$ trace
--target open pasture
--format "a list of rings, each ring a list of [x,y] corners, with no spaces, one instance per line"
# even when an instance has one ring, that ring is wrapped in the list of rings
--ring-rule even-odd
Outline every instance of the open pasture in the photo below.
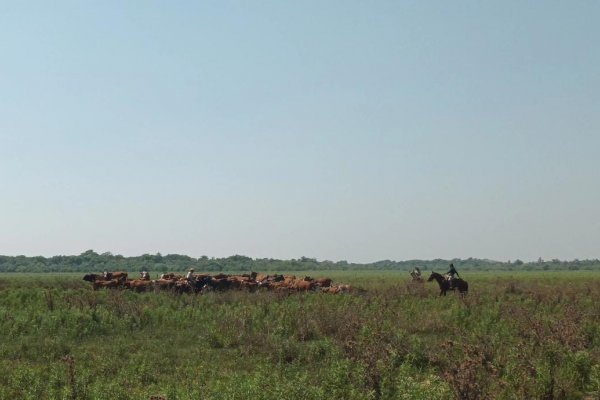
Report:
[[[149,399],[152,395],[172,399],[454,399],[592,399],[600,397],[600,274],[591,272],[562,273],[461,273],[469,283],[469,295],[463,300],[452,294],[439,298],[437,283],[410,284],[407,272],[305,271],[297,275],[326,276],[365,290],[333,296],[316,292],[291,294],[233,291],[201,295],[103,290],[94,292],[79,274],[0,274],[0,399]]]

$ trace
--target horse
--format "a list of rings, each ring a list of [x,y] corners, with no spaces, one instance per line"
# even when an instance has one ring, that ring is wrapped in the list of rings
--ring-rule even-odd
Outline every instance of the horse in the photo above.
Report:
[[[458,278],[454,278],[452,281],[452,287],[450,287],[449,281],[445,279],[445,277],[438,273],[433,271],[427,280],[429,282],[435,279],[440,287],[440,296],[445,295],[448,290],[453,290],[458,289],[459,293],[463,296],[468,293],[468,283],[462,279]]]

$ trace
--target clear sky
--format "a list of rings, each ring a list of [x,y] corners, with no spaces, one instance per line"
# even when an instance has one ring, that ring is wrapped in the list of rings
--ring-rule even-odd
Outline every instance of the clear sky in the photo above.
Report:
[[[161,252],[221,257],[240,253],[252,257],[295,258],[302,256],[359,262],[392,259],[475,257],[502,260],[600,258],[600,2],[592,1],[341,1],[54,1],[0,2],[0,255],[78,254],[88,249],[126,255]]]

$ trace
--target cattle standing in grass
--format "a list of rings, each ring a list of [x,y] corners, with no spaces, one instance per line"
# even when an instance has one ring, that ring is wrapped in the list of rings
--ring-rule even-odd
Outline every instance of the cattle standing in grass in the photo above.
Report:
[[[126,288],[131,289],[137,292],[142,292],[153,287],[152,281],[139,279],[140,280],[130,280],[125,282],[124,285]]]
[[[162,274],[160,279],[153,281],[145,270],[140,273],[142,279],[126,280],[127,273],[119,271],[115,272],[105,272],[104,275],[112,279],[105,279],[103,275],[93,274],[88,274],[83,277],[84,280],[94,283],[93,289],[106,288],[115,288],[120,287],[140,292],[152,289],[157,290],[173,290],[180,293],[200,293],[212,290],[223,291],[233,289],[252,291],[260,287],[280,293],[285,293],[303,291],[319,291],[333,294],[351,291],[350,285],[339,285],[333,286],[330,278],[314,279],[310,277],[297,278],[293,275],[260,275],[255,272],[248,274],[231,275],[220,273],[213,276],[206,274],[195,274],[192,267],[185,277],[171,273]]]
[[[243,289],[245,289],[249,291],[255,291],[258,287],[258,283],[251,281],[243,281],[241,287]]]
[[[107,281],[101,280],[94,281],[92,285],[93,290],[97,290],[101,288],[112,288],[110,289],[118,288],[121,284],[122,283],[118,280],[115,279]]]
[[[329,278],[319,278],[321,279],[317,279],[314,281],[316,287],[320,287],[323,288],[331,286],[332,280]]]
[[[153,281],[154,287],[157,289],[162,290],[168,290],[174,288],[176,282],[175,280],[165,279],[160,279]]]
[[[226,290],[231,288],[232,286],[232,282],[226,278],[217,278],[213,277],[207,281],[206,284],[208,286],[215,290]]]
[[[165,273],[160,276],[160,279],[173,280],[177,280],[184,279],[184,276],[173,273]]]
[[[86,274],[85,276],[84,274],[83,280],[88,282],[103,281],[105,280],[104,276],[99,274]]]
[[[347,284],[343,284],[338,286],[340,290],[340,292],[350,292],[352,290],[352,286]]]
[[[309,291],[314,289],[314,284],[312,281],[300,280],[294,280],[290,286],[291,289],[295,289],[297,291]]]
[[[264,287],[270,290],[284,289],[288,289],[288,284],[282,281],[270,281],[272,282],[266,281],[268,282],[263,282],[260,287]]]
[[[192,291],[192,286],[189,281],[185,280],[180,280],[175,282],[174,288],[175,292],[180,293],[188,293]]]
[[[105,280],[111,280],[115,279],[125,283],[126,279],[127,281],[128,273],[123,271],[107,272],[105,270],[104,274],[105,276]]]
[[[349,285],[344,284],[340,285],[332,285],[328,287],[325,287],[321,288],[321,292],[324,293],[334,294],[338,294],[352,291],[352,287]]]

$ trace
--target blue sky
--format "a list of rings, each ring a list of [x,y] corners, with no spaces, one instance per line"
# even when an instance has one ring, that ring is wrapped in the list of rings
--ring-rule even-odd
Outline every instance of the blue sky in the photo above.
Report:
[[[503,260],[549,258],[598,258],[600,233],[600,24],[600,2],[340,2],[198,2],[34,1],[0,2],[0,255],[78,254],[88,249],[131,255],[156,252],[216,256],[242,254],[254,257],[295,258],[302,256],[361,262],[389,259],[476,257]]]

